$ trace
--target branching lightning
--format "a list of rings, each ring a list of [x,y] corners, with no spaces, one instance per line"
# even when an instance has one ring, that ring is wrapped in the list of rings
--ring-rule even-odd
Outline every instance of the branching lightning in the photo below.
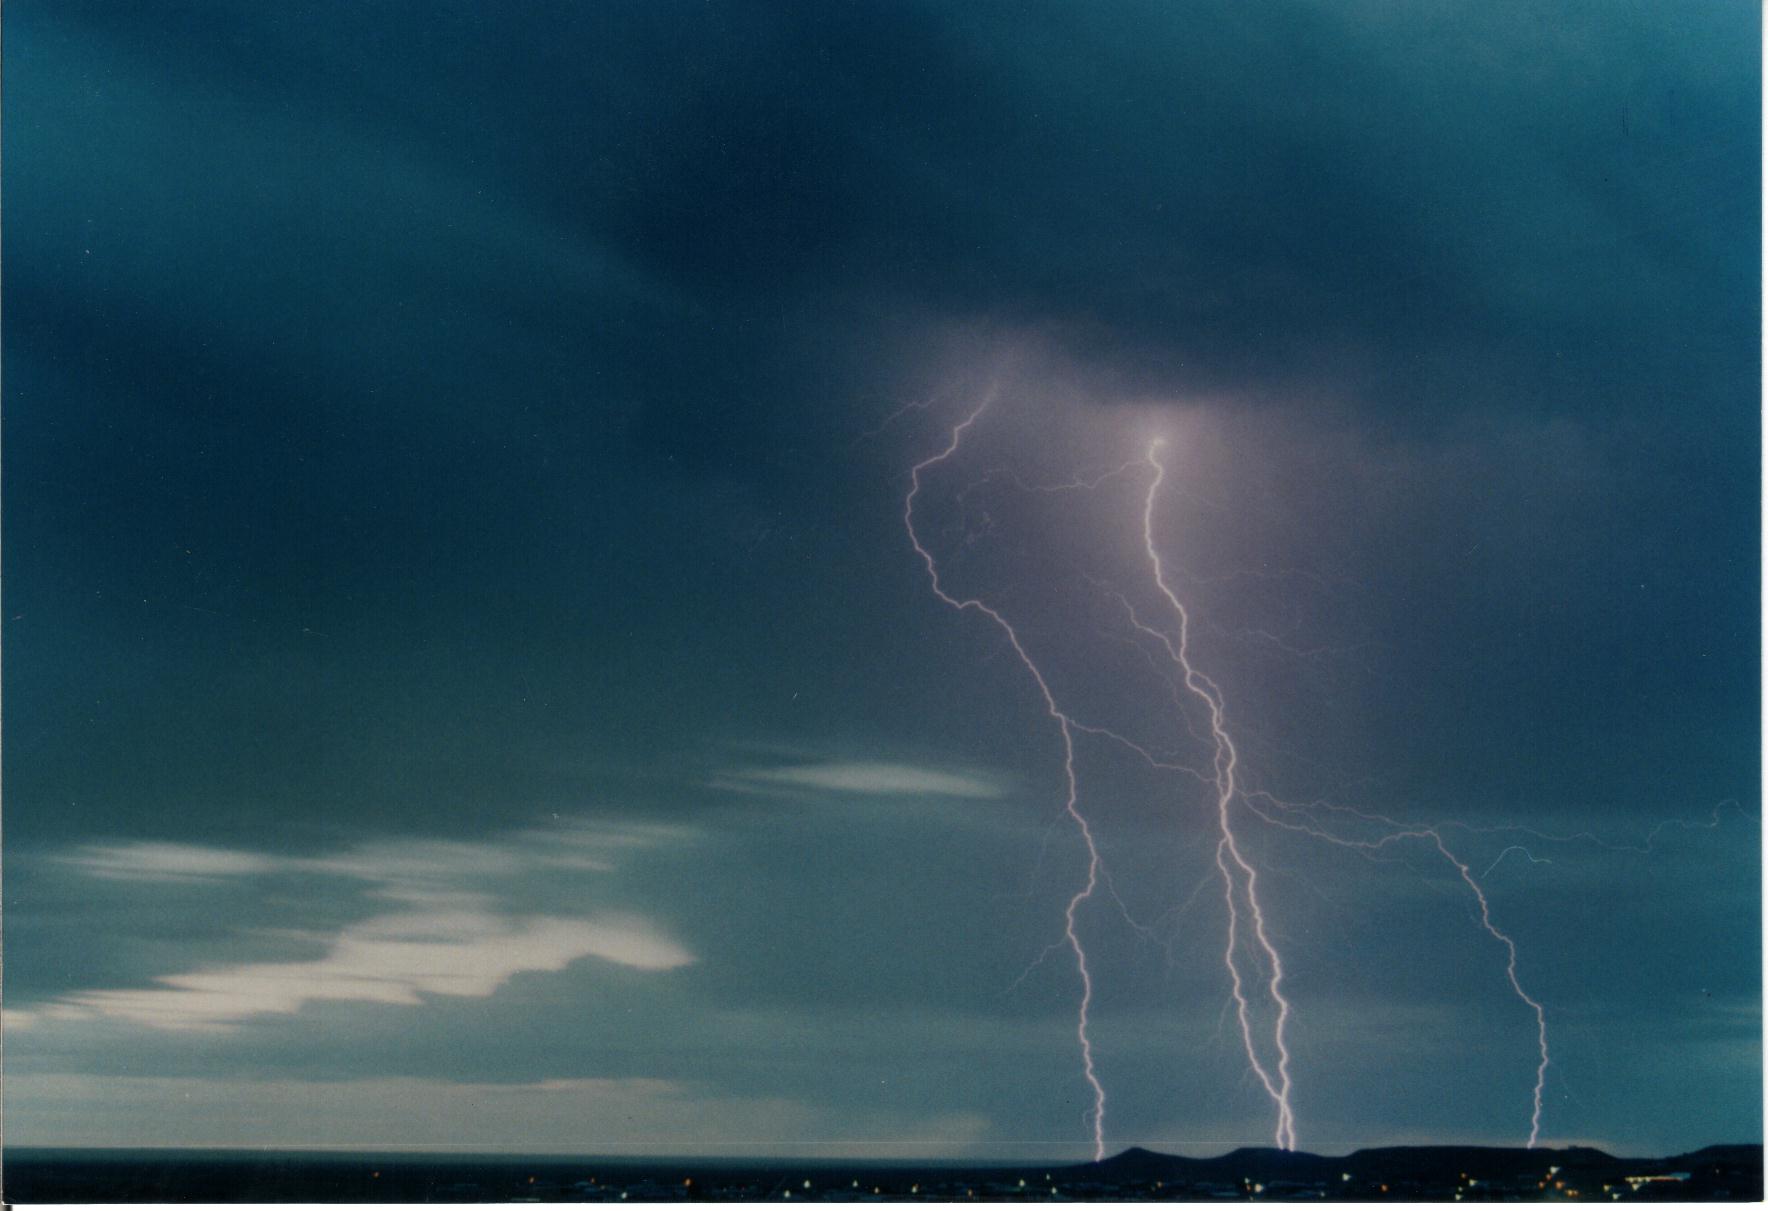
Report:
[[[1526,857],[1530,864],[1548,865],[1552,864],[1551,859],[1537,858],[1524,846],[1518,845],[1511,845],[1502,850],[1481,875],[1481,879],[1488,878],[1492,872],[1502,863],[1505,857],[1512,853],[1520,853]]]
[[[1517,973],[1517,948],[1512,938],[1493,923],[1486,894],[1465,863],[1448,849],[1439,833],[1432,831],[1432,839],[1440,853],[1452,864],[1477,899],[1483,928],[1504,945],[1507,953],[1506,973],[1511,988],[1533,1011],[1536,1019],[1539,1056],[1533,1092],[1533,1103],[1528,1147],[1535,1147],[1539,1139],[1546,1074],[1551,1062],[1547,1033],[1546,1015],[1543,1005],[1524,990]]]
[[[957,611],[975,610],[997,625],[1035,682],[1050,717],[1057,723],[1062,740],[1066,786],[1065,813],[1074,821],[1089,856],[1085,884],[1070,897],[1065,910],[1065,939],[1073,954],[1083,990],[1077,1012],[1077,1035],[1085,1077],[1094,1101],[1089,1117],[1095,1160],[1104,1158],[1104,1120],[1107,1097],[1095,1065],[1089,1020],[1094,990],[1086,952],[1078,931],[1077,915],[1082,905],[1091,899],[1100,882],[1100,855],[1090,823],[1080,809],[1073,720],[1062,711],[1042,671],[1028,653],[1011,623],[998,611],[977,597],[958,598],[944,590],[935,558],[922,543],[914,525],[914,505],[921,488],[921,475],[956,454],[964,435],[988,407],[988,399],[953,428],[947,448],[912,467],[910,488],[904,500],[903,521],[912,545],[925,564],[934,595]]]
[[[1265,913],[1257,893],[1257,871],[1245,858],[1232,824],[1231,808],[1235,800],[1238,754],[1226,726],[1224,702],[1219,687],[1194,667],[1189,656],[1189,614],[1169,584],[1154,536],[1153,512],[1165,469],[1158,456],[1163,443],[1157,438],[1149,447],[1147,460],[1154,471],[1144,502],[1143,539],[1154,581],[1177,619],[1178,635],[1176,642],[1167,633],[1134,620],[1134,625],[1163,644],[1182,673],[1183,684],[1206,706],[1214,751],[1215,803],[1219,834],[1215,860],[1223,880],[1228,919],[1226,962],[1246,1052],[1252,1068],[1277,1107],[1276,1142],[1279,1148],[1292,1149],[1297,1145],[1292,1095],[1291,1057],[1285,1034],[1292,1008],[1282,992],[1283,963],[1267,929]],[[1277,1009],[1272,1038],[1277,1057],[1275,1078],[1260,1058],[1253,1036],[1249,1005],[1236,956],[1240,926],[1234,869],[1239,870],[1240,888],[1250,911],[1254,935],[1268,962],[1268,992]]]

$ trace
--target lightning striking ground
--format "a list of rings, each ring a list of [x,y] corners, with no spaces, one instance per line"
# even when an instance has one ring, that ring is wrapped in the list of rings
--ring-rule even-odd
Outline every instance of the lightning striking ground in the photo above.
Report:
[[[1524,989],[1517,971],[1518,955],[1515,940],[1494,923],[1486,892],[1465,861],[1449,848],[1439,827],[1407,825],[1390,817],[1333,804],[1291,805],[1264,791],[1241,795],[1241,802],[1255,815],[1273,826],[1300,832],[1335,845],[1372,855],[1404,839],[1428,841],[1455,870],[1478,904],[1481,927],[1506,949],[1506,978],[1513,992],[1535,1015],[1538,1055],[1532,1094],[1532,1106],[1527,1147],[1534,1148],[1539,1141],[1546,1075],[1551,1063],[1545,1007]],[[1316,807],[1350,815],[1388,829],[1373,841],[1342,837],[1321,825],[1310,810]],[[1301,824],[1271,815],[1255,806],[1252,800],[1261,799],[1287,813],[1299,815],[1308,823]]]
[[[1545,1079],[1551,1060],[1548,1044],[1546,1014],[1543,1005],[1524,990],[1517,973],[1517,948],[1512,938],[1497,927],[1492,921],[1489,902],[1482,887],[1474,878],[1467,865],[1447,848],[1439,833],[1432,838],[1441,854],[1455,867],[1462,879],[1473,892],[1478,902],[1483,928],[1503,944],[1507,953],[1506,973],[1511,988],[1534,1012],[1537,1025],[1539,1057],[1533,1093],[1533,1106],[1528,1147],[1534,1148],[1539,1140]]]
[[[1163,442],[1157,438],[1148,448],[1147,461],[1155,472],[1146,494],[1143,512],[1143,539],[1154,581],[1178,620],[1177,642],[1168,633],[1135,621],[1136,626],[1162,643],[1181,672],[1183,683],[1206,707],[1214,752],[1213,764],[1219,837],[1215,860],[1223,880],[1228,917],[1228,933],[1225,959],[1248,1061],[1277,1108],[1276,1143],[1280,1148],[1293,1150],[1297,1145],[1292,1096],[1291,1058],[1285,1033],[1292,1009],[1282,990],[1284,971],[1280,954],[1272,942],[1257,890],[1257,871],[1245,858],[1232,824],[1231,808],[1235,800],[1238,754],[1225,723],[1225,704],[1219,687],[1192,664],[1189,654],[1189,614],[1166,580],[1164,565],[1154,539],[1153,512],[1166,469],[1158,457]],[[1236,957],[1240,922],[1236,902],[1236,880],[1228,860],[1240,873],[1240,888],[1248,907],[1257,944],[1264,953],[1269,969],[1268,992],[1277,1010],[1272,1034],[1277,1058],[1275,1078],[1261,1060],[1253,1036],[1249,1004]]]
[[[949,443],[942,451],[916,464],[911,471],[911,486],[904,500],[903,522],[911,543],[924,563],[935,595],[944,603],[961,612],[974,609],[997,625],[1035,682],[1050,717],[1058,724],[1063,746],[1066,787],[1065,813],[1074,821],[1089,857],[1085,884],[1070,897],[1065,910],[1065,939],[1073,954],[1083,990],[1077,1012],[1077,1034],[1085,1078],[1094,1099],[1089,1119],[1096,1161],[1105,1155],[1104,1132],[1106,1092],[1097,1072],[1090,1032],[1090,1015],[1094,990],[1086,951],[1078,932],[1077,912],[1092,897],[1100,882],[1101,858],[1090,823],[1080,810],[1073,721],[1060,707],[1044,675],[1025,649],[1014,627],[1001,613],[977,597],[957,598],[944,589],[935,558],[922,543],[914,525],[914,505],[921,488],[921,474],[955,455],[965,433],[990,405],[987,399],[952,429]]]

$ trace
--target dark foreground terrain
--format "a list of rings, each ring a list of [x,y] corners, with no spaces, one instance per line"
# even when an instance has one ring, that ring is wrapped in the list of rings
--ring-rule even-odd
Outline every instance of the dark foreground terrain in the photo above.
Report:
[[[1763,1148],[1740,1144],[1661,1159],[1615,1158],[1595,1149],[1525,1149],[1425,1147],[1367,1149],[1339,1158],[1252,1148],[1201,1161],[1135,1149],[1093,1164],[971,1166],[829,1161],[578,1160],[410,1155],[11,1149],[4,1156],[4,1198],[11,1203],[182,1202],[382,1202],[792,1200],[835,1201],[1147,1201],[1308,1199],[1514,1201],[1760,1200],[1763,1195]]]

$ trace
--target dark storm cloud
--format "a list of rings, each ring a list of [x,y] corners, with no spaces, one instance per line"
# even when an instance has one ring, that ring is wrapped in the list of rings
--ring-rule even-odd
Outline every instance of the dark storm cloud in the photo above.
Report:
[[[1753,17],[1744,6],[1710,6],[1689,22],[1650,7],[1406,6],[1016,6],[954,10],[801,5],[770,8],[757,20],[681,23],[678,95],[632,137],[649,147],[611,207],[610,228],[669,279],[737,298],[811,292],[865,297],[1052,328],[1081,351],[1113,354],[1131,381],[1254,399],[1326,392],[1399,421],[1509,403],[1526,411],[1607,413],[1639,387],[1747,372],[1753,361],[1756,120],[1749,98]]]
[[[514,293],[508,269],[472,255],[485,227],[422,181],[402,197],[372,188],[400,164],[447,165],[443,182],[510,201],[499,226],[579,232],[692,304],[649,317],[633,306],[572,316],[578,340],[617,342],[658,440],[728,467],[742,464],[779,410],[815,409],[774,333],[809,299],[1047,326],[1084,350],[1105,340],[1132,381],[1259,399],[1289,388],[1404,417],[1496,406],[1603,414],[1638,386],[1747,371],[1753,360],[1756,124],[1750,6],[1717,4],[1676,15],[1650,5],[1327,5],[899,6],[783,4],[686,8],[610,5],[514,16],[465,9],[287,14],[240,12],[149,26],[105,9],[63,21],[113,55],[139,57],[174,40],[174,113],[233,122],[234,147],[181,151],[197,205],[228,207],[286,244],[303,223],[269,223],[284,208],[323,204],[348,237],[377,237],[413,278],[443,272],[458,306],[478,310]],[[535,323],[573,310],[536,301],[534,280],[504,310]],[[387,54],[391,30],[416,39],[406,54]],[[301,245],[261,250],[275,264]]]

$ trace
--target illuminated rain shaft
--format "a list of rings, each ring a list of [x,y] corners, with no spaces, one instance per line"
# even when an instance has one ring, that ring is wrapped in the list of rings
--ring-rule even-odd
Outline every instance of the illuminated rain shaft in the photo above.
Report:
[[[1090,1014],[1093,997],[1093,983],[1086,952],[1077,928],[1077,911],[1092,897],[1099,884],[1101,862],[1091,825],[1079,808],[1079,793],[1074,736],[1077,724],[1062,711],[1044,675],[1023,646],[1013,625],[999,612],[977,597],[957,598],[943,588],[935,558],[921,542],[914,524],[914,504],[922,486],[921,474],[955,455],[967,430],[987,410],[987,399],[953,429],[945,449],[915,465],[911,471],[911,486],[904,500],[903,522],[912,545],[924,563],[935,595],[944,603],[961,612],[974,609],[997,625],[1035,682],[1050,717],[1057,723],[1062,739],[1066,785],[1065,813],[1073,820],[1085,845],[1088,858],[1086,881],[1068,901],[1065,912],[1065,939],[1074,957],[1083,990],[1077,1012],[1077,1037],[1082,1058],[1084,1076],[1094,1100],[1088,1117],[1096,1161],[1104,1158],[1105,1089],[1097,1074],[1090,1033]]]
[[[1216,814],[1219,832],[1215,861],[1223,881],[1228,920],[1225,960],[1246,1053],[1252,1069],[1278,1109],[1275,1136],[1277,1147],[1292,1150],[1297,1146],[1292,1098],[1291,1058],[1285,1033],[1292,1009],[1282,990],[1284,970],[1280,954],[1271,940],[1257,889],[1257,872],[1243,853],[1232,825],[1231,808],[1236,798],[1237,752],[1226,726],[1223,696],[1218,686],[1194,667],[1189,656],[1189,615],[1166,579],[1164,566],[1154,539],[1153,512],[1166,469],[1158,457],[1163,444],[1158,438],[1150,445],[1146,459],[1155,472],[1143,503],[1143,540],[1155,582],[1177,619],[1177,642],[1165,632],[1132,619],[1136,628],[1160,641],[1180,670],[1185,687],[1206,706],[1214,752],[1213,767]],[[1255,1042],[1249,1002],[1236,953],[1241,949],[1241,924],[1236,892],[1243,896],[1250,916],[1253,936],[1266,958],[1269,997],[1277,1009],[1271,1037],[1276,1056],[1275,1073],[1266,1065]]]

